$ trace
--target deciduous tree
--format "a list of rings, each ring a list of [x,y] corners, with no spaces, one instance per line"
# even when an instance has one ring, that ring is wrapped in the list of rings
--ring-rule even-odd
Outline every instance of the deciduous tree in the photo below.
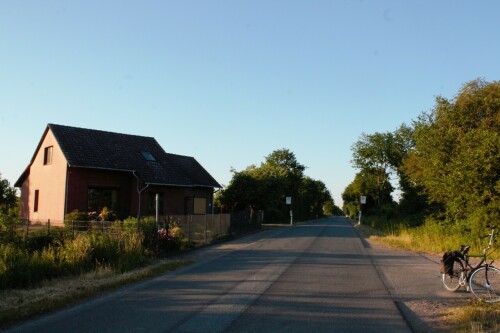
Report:
[[[437,97],[435,106],[431,113],[423,113],[414,124],[415,149],[410,152],[404,163],[404,170],[410,181],[424,189],[430,201],[444,205],[447,221],[454,222],[483,224],[490,222],[498,222],[500,212],[500,81],[489,82],[479,79],[465,84],[454,99],[450,100],[443,97]]]
[[[0,178],[0,212],[3,214],[8,214],[10,210],[17,206],[17,192],[15,188],[10,186],[8,180]]]

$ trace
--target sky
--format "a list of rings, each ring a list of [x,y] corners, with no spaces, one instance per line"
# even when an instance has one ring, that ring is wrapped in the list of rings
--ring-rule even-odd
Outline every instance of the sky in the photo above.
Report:
[[[432,110],[437,96],[452,99],[466,82],[479,78],[494,82],[500,78],[500,2],[496,1],[312,0],[186,0],[178,1],[128,0],[42,1],[0,0],[0,177],[14,184],[27,166],[48,123],[154,137],[167,152],[195,157],[220,184],[228,185],[232,177],[232,169],[240,171],[251,165],[260,165],[275,149],[289,149],[306,168],[305,175],[324,182],[338,206],[342,205],[341,194],[357,173],[353,167],[351,146],[365,133],[395,131],[403,122],[409,125],[421,114]]]

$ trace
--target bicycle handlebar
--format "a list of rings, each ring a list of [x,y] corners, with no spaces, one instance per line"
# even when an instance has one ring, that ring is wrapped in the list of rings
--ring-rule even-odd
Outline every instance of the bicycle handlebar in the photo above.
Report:
[[[490,235],[489,243],[489,247],[491,247],[493,240],[494,233],[495,229],[493,227]]]
[[[484,255],[486,255],[486,253],[492,246],[494,236],[495,226],[485,226],[491,229],[491,233],[487,236],[489,236],[489,241],[488,245],[483,251]]]

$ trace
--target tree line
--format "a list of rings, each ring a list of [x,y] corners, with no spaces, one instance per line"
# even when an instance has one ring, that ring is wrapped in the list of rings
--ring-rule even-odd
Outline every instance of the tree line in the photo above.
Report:
[[[282,223],[290,220],[290,209],[293,211],[293,220],[306,220],[334,214],[341,214],[342,210],[335,205],[330,193],[322,181],[313,179],[303,174],[306,167],[298,162],[294,153],[287,149],[281,149],[272,151],[259,166],[251,165],[241,171],[232,170],[232,178],[227,186],[217,193],[215,203],[220,212],[228,212],[246,210],[252,213],[256,211],[264,211],[264,220],[267,222]],[[286,197],[291,197],[291,206],[286,203]]]
[[[441,96],[436,97],[435,105],[430,112],[424,112],[410,125],[403,124],[393,132],[362,134],[357,142],[352,145],[352,164],[358,171],[354,179],[345,189],[342,195],[344,202],[343,211],[353,218],[361,208],[369,216],[382,216],[385,220],[398,219],[410,224],[435,223],[445,226],[458,226],[476,233],[482,232],[484,225],[500,222],[500,81],[487,82],[482,79],[476,79],[463,85],[456,96],[450,100]],[[397,203],[393,198],[396,183],[400,194]],[[367,197],[366,205],[361,206],[359,200],[361,194]]]

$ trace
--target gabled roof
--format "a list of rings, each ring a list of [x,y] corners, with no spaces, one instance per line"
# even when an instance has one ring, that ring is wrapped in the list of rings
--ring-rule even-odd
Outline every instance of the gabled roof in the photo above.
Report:
[[[50,128],[59,145],[70,167],[112,170],[134,172],[147,184],[198,187],[221,187],[215,179],[192,157],[166,153],[154,138],[142,136],[124,134],[52,124],[48,124],[47,128],[43,136],[42,141]],[[29,167],[15,184],[20,186],[29,173]],[[41,148],[39,143],[37,150]]]

